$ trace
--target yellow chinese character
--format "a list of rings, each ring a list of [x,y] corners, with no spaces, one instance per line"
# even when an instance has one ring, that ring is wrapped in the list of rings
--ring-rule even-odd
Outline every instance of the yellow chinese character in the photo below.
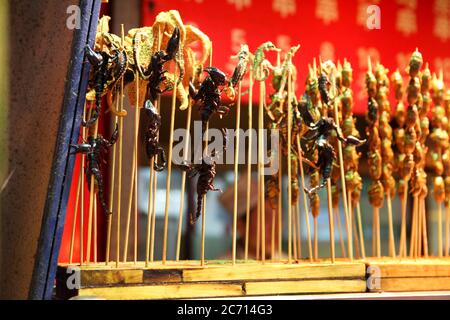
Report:
[[[316,17],[322,20],[326,24],[337,21],[339,17],[338,6],[337,0],[317,0],[315,13]]]
[[[417,22],[416,15],[415,11],[409,8],[402,8],[404,9],[399,9],[397,13],[396,26],[396,30],[402,33],[406,36],[408,36],[417,32]]]
[[[296,0],[273,0],[272,4],[272,8],[274,12],[279,12],[282,18],[283,17],[284,18],[290,15],[294,15],[296,12]]]

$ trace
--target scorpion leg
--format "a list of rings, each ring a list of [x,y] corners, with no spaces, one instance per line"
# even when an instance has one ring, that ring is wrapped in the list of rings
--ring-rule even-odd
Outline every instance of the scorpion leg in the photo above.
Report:
[[[167,61],[174,59],[176,54],[178,53],[180,44],[180,31],[178,27],[175,27],[171,36],[171,37],[168,42],[166,50],[166,54],[164,58]]]

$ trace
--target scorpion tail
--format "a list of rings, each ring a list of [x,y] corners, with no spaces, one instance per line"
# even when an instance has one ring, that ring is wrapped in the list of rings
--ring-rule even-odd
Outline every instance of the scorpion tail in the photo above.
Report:
[[[195,224],[198,219],[201,215],[203,202],[203,197],[202,195],[198,195],[197,200],[197,206],[195,214],[196,215],[192,215],[191,213],[190,223],[191,225]]]
[[[86,121],[83,120],[82,123],[84,127],[91,127],[98,119],[100,111],[101,101],[101,96],[98,94],[96,94],[96,101],[95,108],[92,113],[91,118]]]

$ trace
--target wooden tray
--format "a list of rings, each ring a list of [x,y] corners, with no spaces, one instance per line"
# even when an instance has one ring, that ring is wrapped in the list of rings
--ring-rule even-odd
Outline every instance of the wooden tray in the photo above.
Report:
[[[229,297],[268,295],[324,293],[360,293],[366,291],[366,268],[364,262],[337,262],[333,264],[328,261],[324,261],[312,264],[308,262],[294,264],[266,262],[263,266],[261,262],[238,263],[233,267],[230,262],[210,261],[203,267],[196,261],[184,261],[182,262],[153,263],[146,266],[142,262],[125,264],[121,264],[118,269],[113,262],[108,267],[104,264],[92,264],[80,267],[76,266],[60,265],[57,272],[56,293],[56,299],[65,299],[77,296],[92,296],[108,299],[163,299]],[[70,289],[67,284],[75,284],[76,277],[80,280],[78,288]]]
[[[395,260],[381,259],[371,259],[366,261],[368,278],[368,288],[370,292],[379,292],[383,291],[388,292],[419,291],[437,291],[450,290],[450,259],[445,259],[429,258],[427,259],[399,259]]]

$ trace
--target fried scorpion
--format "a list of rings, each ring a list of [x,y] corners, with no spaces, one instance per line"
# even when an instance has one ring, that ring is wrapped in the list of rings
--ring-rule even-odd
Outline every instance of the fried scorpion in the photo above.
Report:
[[[104,193],[104,183],[100,167],[103,160],[102,153],[116,143],[118,136],[118,128],[116,124],[116,127],[109,141],[100,135],[96,136],[98,137],[89,136],[87,141],[80,144],[71,144],[70,147],[74,148],[74,153],[82,153],[86,154],[87,163],[86,174],[88,181],[90,181],[93,174],[95,180],[98,191],[100,202],[103,210],[105,214],[111,214],[111,213],[105,200]]]

